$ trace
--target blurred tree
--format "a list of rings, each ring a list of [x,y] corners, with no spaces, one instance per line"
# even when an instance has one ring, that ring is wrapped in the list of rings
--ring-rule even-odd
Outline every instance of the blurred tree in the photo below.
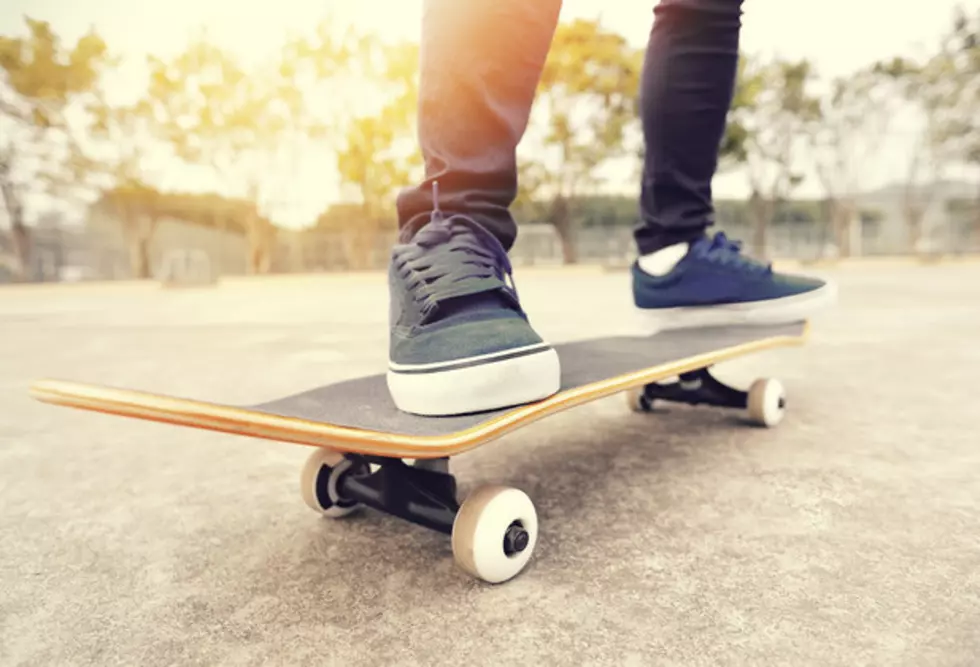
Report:
[[[947,101],[947,86],[944,60],[934,56],[921,63],[905,57],[896,57],[874,65],[874,71],[891,85],[904,101],[918,109],[923,122],[922,132],[915,139],[902,188],[902,204],[910,248],[916,252],[923,248],[924,237],[923,220],[926,212],[936,197],[938,186],[950,161],[949,147],[943,139],[943,114]]]
[[[891,88],[904,102],[912,104],[923,111],[924,129],[914,142],[903,185],[902,205],[910,247],[914,249],[919,247],[922,235],[922,220],[935,190],[934,184],[940,179],[942,161],[935,149],[936,115],[930,111],[936,106],[934,96],[930,94],[923,65],[904,57],[895,57],[876,63],[873,67],[873,72],[889,84]]]
[[[932,140],[946,159],[962,164],[980,174],[980,7],[971,16],[960,6],[955,9],[951,27],[943,37],[938,53],[928,62],[922,73],[933,98],[932,111],[936,114]],[[973,227],[976,235],[980,239],[980,180],[978,178],[976,194],[977,210]]]
[[[362,207],[361,219],[346,230],[348,265],[355,268],[369,265],[380,232],[386,227],[394,228],[393,202],[397,189],[407,184],[423,163],[414,141],[418,101],[418,47],[410,43],[387,45],[371,36],[363,36],[359,42],[354,66],[359,79],[374,87],[381,98],[387,100],[377,113],[355,117],[348,124],[343,144],[337,152],[336,163],[341,183],[355,188]]]
[[[807,60],[793,62],[778,60],[766,62],[745,57],[746,62],[741,71],[740,91],[742,98],[739,105],[732,110],[730,118],[741,130],[741,147],[733,151],[732,158],[744,162],[751,190],[750,205],[753,212],[753,252],[761,258],[767,254],[767,232],[776,211],[803,179],[803,174],[799,172],[801,150],[805,148],[805,138],[810,135],[819,116],[819,101],[810,91],[815,72]]]
[[[914,147],[904,185],[904,209],[910,244],[915,251],[924,250],[925,234],[923,227],[924,216],[938,194],[938,187],[950,166],[957,163],[980,168],[980,74],[980,12],[971,17],[957,7],[950,27],[931,56],[920,61],[905,57],[897,57],[877,63],[875,71],[889,80],[906,101],[919,109],[923,123],[923,130]],[[978,181],[976,234],[980,237],[980,183]]]
[[[151,75],[147,103],[152,109],[153,118],[164,130],[162,134],[174,148],[178,156],[188,162],[210,166],[235,187],[254,206],[235,213],[244,215],[249,247],[248,267],[252,273],[269,272],[276,228],[259,212],[277,162],[289,141],[302,143],[303,135],[322,133],[322,127],[309,113],[298,80],[302,72],[302,64],[328,48],[327,43],[298,40],[285,44],[279,60],[247,70],[228,52],[201,36],[191,42],[184,52],[168,62],[150,57]]]
[[[151,98],[146,94],[133,102],[111,105],[103,99],[95,110],[97,120],[91,134],[98,156],[102,197],[97,203],[99,209],[109,214],[120,227],[128,247],[131,275],[137,279],[150,278],[152,271],[149,248],[159,217],[156,210],[163,196],[151,183],[160,181],[161,174],[153,168],[152,156],[159,153],[167,136],[167,130]]]
[[[748,158],[748,147],[749,131],[745,124],[745,110],[750,109],[759,93],[764,81],[751,71],[752,60],[743,54],[739,59],[737,67],[736,83],[723,137],[719,152],[719,172],[744,165]]]
[[[138,279],[151,278],[150,248],[149,244],[157,224],[164,215],[161,207],[163,196],[159,191],[143,182],[135,179],[129,179],[117,183],[114,187],[106,190],[97,204],[104,208],[118,221],[122,222],[122,231],[129,253],[129,258],[132,277]]]
[[[951,27],[943,37],[937,54],[931,58],[921,72],[935,99],[935,111],[939,116],[934,135],[935,142],[947,149],[952,158],[980,168],[980,60],[980,9],[971,17],[960,7],[955,12]]]
[[[90,166],[83,158],[78,146],[80,127],[88,118],[86,111],[93,98],[102,70],[109,60],[104,42],[95,32],[88,32],[71,45],[64,44],[48,23],[25,17],[27,35],[18,37],[0,36],[0,189],[10,229],[12,254],[0,253],[0,262],[16,277],[26,280],[30,262],[31,241],[28,226],[28,205],[73,192]]]
[[[539,163],[531,159],[519,156],[518,163],[518,192],[512,207],[516,219],[526,221],[535,221],[545,218],[548,212],[549,203],[542,195],[545,183],[544,167]]]
[[[637,124],[637,96],[643,53],[631,47],[623,36],[603,28],[597,21],[581,19],[558,25],[539,85],[537,103],[544,113],[544,135],[542,139],[545,151],[540,159],[523,158],[520,167],[520,191],[517,204],[526,206],[529,201],[544,203],[544,215],[555,228],[561,243],[565,263],[575,263],[577,259],[574,244],[572,203],[600,180],[599,169],[612,159],[637,154],[626,145],[630,127]],[[549,150],[553,160],[544,159]]]
[[[747,131],[738,112],[749,104],[754,97],[759,84],[759,80],[746,78],[744,73],[746,62],[744,58],[739,61],[737,82],[731,105],[731,110],[719,151],[719,172],[744,165],[746,157]],[[524,159],[519,162],[519,193],[514,205],[516,218],[534,220],[544,218],[548,215],[550,203],[547,199],[539,200],[546,184],[546,167],[538,162]],[[634,225],[638,218],[636,195],[626,197],[618,196],[605,199],[612,203],[611,225]],[[579,196],[570,201],[570,209],[576,210],[576,216],[584,227],[602,225],[592,205],[596,198]],[[645,155],[645,145],[640,141],[634,153],[637,161],[636,178],[642,178],[642,165]]]
[[[813,151],[813,161],[816,174],[826,194],[832,234],[840,256],[849,256],[852,252],[851,242],[855,225],[859,223],[859,213],[855,197],[862,186],[862,179],[867,172],[868,163],[880,146],[895,108],[895,98],[888,83],[875,68],[861,69],[849,77],[841,77],[831,81],[829,91],[820,98],[819,117],[809,137]]]
[[[257,216],[253,202],[246,199],[228,198],[216,193],[163,192],[151,185],[135,179],[119,182],[104,190],[101,197],[92,205],[93,211],[110,214],[114,220],[125,221],[121,230],[129,249],[133,277],[146,278],[151,277],[150,241],[158,224],[168,218],[188,224],[212,228],[226,229],[232,233],[246,235],[248,230],[245,225],[251,216]]]

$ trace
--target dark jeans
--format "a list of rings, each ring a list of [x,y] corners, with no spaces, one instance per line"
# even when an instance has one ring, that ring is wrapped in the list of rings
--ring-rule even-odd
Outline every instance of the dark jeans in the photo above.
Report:
[[[422,183],[401,192],[398,198],[399,226],[407,237],[427,222],[433,208],[432,181],[439,181],[439,207],[446,213],[466,213],[488,228],[509,250],[518,232],[509,208],[517,194],[516,148],[526,129],[536,89],[558,19],[561,0],[426,0],[423,18],[418,136],[425,161],[426,178]],[[714,221],[711,187],[736,78],[742,0],[662,0],[657,7],[645,59],[640,94],[645,151],[640,200],[640,222],[634,231],[639,253],[644,254],[677,242],[695,239]]]

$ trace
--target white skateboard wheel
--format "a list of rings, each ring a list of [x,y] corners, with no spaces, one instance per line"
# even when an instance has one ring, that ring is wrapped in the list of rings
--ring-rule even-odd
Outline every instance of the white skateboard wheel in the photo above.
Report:
[[[339,453],[329,449],[317,448],[308,458],[302,470],[300,478],[300,489],[303,500],[310,508],[330,518],[340,518],[348,515],[360,507],[357,503],[346,503],[338,500],[336,490],[336,482],[339,477],[349,466],[349,462]],[[317,492],[318,487],[326,481],[327,494]]]
[[[645,386],[638,386],[625,391],[625,395],[628,408],[633,412],[643,413],[652,411],[652,404],[650,400],[645,397]]]
[[[490,583],[500,583],[510,579],[522,571],[530,559],[537,541],[538,523],[535,507],[529,497],[520,490],[498,486],[486,486],[477,490],[466,499],[456,516],[452,532],[452,549],[457,565],[468,574]]]
[[[777,425],[782,421],[785,411],[785,391],[782,384],[777,379],[762,378],[756,380],[751,386],[748,393],[748,416],[751,421],[758,425],[771,428]]]

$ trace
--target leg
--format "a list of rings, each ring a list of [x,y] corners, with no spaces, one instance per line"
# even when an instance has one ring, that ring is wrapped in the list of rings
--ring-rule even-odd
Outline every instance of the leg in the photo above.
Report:
[[[391,302],[388,385],[394,403],[403,411],[434,416],[490,410],[539,400],[556,392],[561,382],[558,355],[531,327],[512,282],[508,251],[516,238],[516,226],[508,209],[517,193],[516,148],[527,126],[535,92],[559,17],[560,0],[426,0],[423,28],[419,114],[419,138],[427,172],[424,182],[399,194],[398,207],[401,243],[393,249],[389,275]],[[433,184],[440,185],[435,198]]]
[[[647,254],[677,243],[694,241],[714,222],[711,185],[717,165],[718,154],[733,93],[738,63],[742,0],[662,0],[655,10],[656,17],[646,53],[640,97],[643,129],[646,146],[640,202],[641,222],[634,231],[640,254]]]
[[[632,269],[634,300],[652,332],[663,329],[736,324],[775,324],[802,320],[835,299],[835,288],[820,280],[774,273],[770,265],[741,255],[741,244],[728,240],[722,232],[710,237],[704,232],[715,221],[711,187],[737,73],[742,0],[661,0],[657,8],[644,68],[641,98],[643,128],[646,145],[640,205],[642,219],[634,233],[640,257]]]
[[[439,208],[447,214],[463,213],[491,232],[508,251],[516,238],[516,225],[508,209],[517,194],[516,148],[526,129],[536,89],[559,17],[561,0],[426,0],[423,21],[418,134],[425,163],[426,178],[421,184],[403,191],[398,198],[399,225],[406,240],[427,222],[433,209],[432,182],[438,180]]]

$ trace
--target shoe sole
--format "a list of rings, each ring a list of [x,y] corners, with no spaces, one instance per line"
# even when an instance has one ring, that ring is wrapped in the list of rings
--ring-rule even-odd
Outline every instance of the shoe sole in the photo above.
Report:
[[[560,366],[557,352],[546,343],[519,349],[455,360],[443,363],[418,365],[391,365],[387,374],[388,389],[397,407],[402,411],[423,416],[447,416],[505,408],[541,400],[555,394],[560,388]]]
[[[837,299],[837,288],[832,282],[806,293],[771,300],[704,306],[655,309],[637,309],[644,331],[648,333],[670,330],[732,325],[753,325],[764,326],[790,323],[805,320],[820,311],[835,304]]]

